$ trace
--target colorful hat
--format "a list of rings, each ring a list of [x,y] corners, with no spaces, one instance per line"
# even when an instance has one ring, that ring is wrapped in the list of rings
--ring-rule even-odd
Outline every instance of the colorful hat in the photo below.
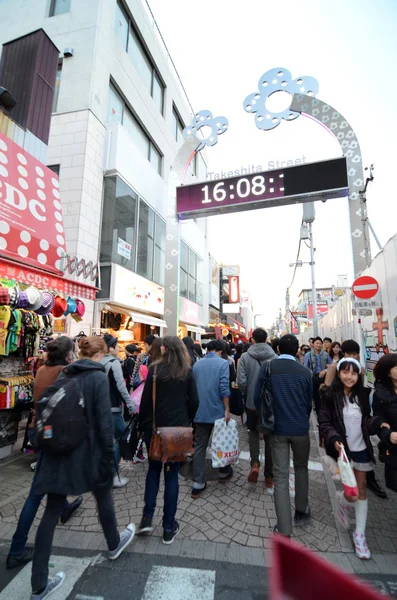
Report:
[[[29,305],[29,301],[27,293],[24,291],[20,291],[17,303],[16,308],[21,309],[27,309]]]
[[[53,308],[54,304],[54,298],[52,294],[50,292],[44,291],[42,294],[42,304],[40,308],[36,310],[36,313],[42,316],[47,315],[50,313]]]
[[[76,313],[81,317],[83,317],[85,313],[85,306],[84,302],[79,299],[76,299]]]
[[[10,304],[10,300],[9,289],[4,287],[0,287],[0,305],[2,306],[6,306]]]
[[[64,316],[66,316],[70,314],[75,313],[77,308],[76,306],[76,302],[73,298],[69,297],[67,299],[67,308],[65,311]]]
[[[57,295],[54,299],[54,305],[52,311],[51,311],[55,318],[59,318],[62,317],[67,308],[67,303],[65,299]]]
[[[29,305],[29,309],[35,311],[40,308],[40,307],[42,303],[42,295],[40,291],[36,288],[32,286],[26,289],[26,293],[28,298]]]

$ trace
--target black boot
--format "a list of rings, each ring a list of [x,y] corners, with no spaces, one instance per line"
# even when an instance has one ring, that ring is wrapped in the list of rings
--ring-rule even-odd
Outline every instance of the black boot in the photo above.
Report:
[[[83,501],[83,496],[80,496],[73,501],[73,502],[68,504],[68,506],[63,508],[61,515],[60,520],[62,524],[66,524],[67,522],[71,517],[73,513],[74,512],[80,507]]]
[[[366,487],[370,490],[377,496],[384,499],[387,499],[387,494],[381,487],[377,480],[376,480],[374,471],[372,470],[373,471],[368,471],[366,474]]]

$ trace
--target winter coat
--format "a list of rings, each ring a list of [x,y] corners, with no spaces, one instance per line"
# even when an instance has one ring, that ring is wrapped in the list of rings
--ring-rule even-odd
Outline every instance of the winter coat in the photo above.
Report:
[[[266,362],[272,360],[277,356],[271,347],[266,343],[258,343],[251,346],[246,353],[243,353],[238,363],[237,378],[237,383],[239,388],[246,398],[246,407],[251,410],[255,410],[254,398],[255,388],[261,366]]]
[[[122,367],[124,379],[126,384],[127,390],[129,394],[132,389],[132,385],[133,381],[132,376],[134,369],[136,360],[136,356],[128,356],[124,361]]]
[[[184,380],[178,380],[174,379],[164,380],[161,377],[161,367],[158,367],[158,376],[156,382],[156,400],[155,421],[156,427],[189,427],[193,421],[199,405],[196,383],[191,369],[189,369],[187,376]],[[139,418],[141,431],[152,431],[153,411],[153,379],[154,367],[150,367],[143,393],[140,408]]]
[[[127,389],[124,378],[121,364],[118,358],[108,354],[101,361],[101,363],[104,367],[109,379],[109,383],[110,399],[112,408],[112,412],[122,412],[123,402],[131,414],[134,412],[135,408]]]
[[[324,438],[326,453],[335,459],[338,459],[338,453],[334,446],[336,441],[343,443],[347,455],[350,459],[350,453],[343,416],[343,403],[340,402],[332,395],[332,388],[322,397],[321,408],[319,414],[319,428],[320,438]],[[364,441],[372,462],[376,463],[370,436],[378,434],[382,420],[378,417],[371,417],[368,389],[363,389],[363,398],[359,400],[362,416],[362,431]]]
[[[397,395],[387,387],[381,384],[376,384],[373,400],[373,414],[390,425],[390,429],[382,427],[379,434],[380,439],[385,450],[387,450],[390,457],[387,461],[388,465],[397,471],[397,444],[390,443],[390,434],[393,432],[397,432]]]
[[[72,452],[62,455],[56,455],[40,451],[36,468],[35,493],[40,494],[50,493],[55,494],[76,496],[91,491],[111,477],[111,469],[113,458],[113,422],[110,403],[108,379],[101,364],[87,359],[83,359],[69,365],[64,371],[64,376],[73,377],[82,376],[82,387],[87,413],[89,434],[81,444]]]

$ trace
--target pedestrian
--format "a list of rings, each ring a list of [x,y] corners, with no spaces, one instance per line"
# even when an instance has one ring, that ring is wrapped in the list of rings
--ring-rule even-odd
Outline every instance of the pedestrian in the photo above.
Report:
[[[379,436],[381,440],[380,451],[380,458],[382,455],[385,466],[385,477],[386,487],[397,493],[397,354],[388,354],[381,357],[375,366],[374,373],[376,379],[374,396],[373,401],[373,414],[379,417],[390,425],[390,429],[386,428],[382,428]]]
[[[199,360],[199,356],[196,353],[194,349],[194,340],[189,336],[185,336],[182,340],[182,341],[186,347],[187,350],[190,358],[191,366],[192,367]]]
[[[332,340],[332,339],[328,337],[324,337],[323,344],[323,350],[327,352],[329,352],[330,346],[331,348]]]
[[[295,514],[294,519],[295,525],[300,526],[310,521],[311,515],[308,497],[309,482],[308,465],[310,446],[309,428],[312,405],[312,381],[310,372],[295,359],[299,344],[298,340],[293,334],[288,334],[281,337],[279,344],[280,354],[278,358],[270,363],[270,386],[273,403],[274,427],[270,437],[270,442],[273,462],[274,482],[274,497],[277,520],[275,532],[289,537],[292,533],[292,520],[289,491],[290,461],[290,450],[292,450],[295,479]],[[255,389],[254,398],[256,407],[260,410],[262,391],[264,387],[266,374],[265,365],[261,367]]]
[[[383,499],[387,499],[387,494],[376,479],[374,469],[366,471],[366,482],[367,488],[373,492],[377,496]],[[360,362],[360,345],[354,340],[345,340],[342,344],[341,348],[344,358],[353,358]],[[337,375],[337,363],[332,363],[328,368],[324,384],[321,385],[320,390],[322,394],[326,392],[329,387],[331,386]],[[365,387],[365,368],[361,365],[361,376],[362,382]],[[369,395],[370,391],[368,388],[365,388],[368,395]]]
[[[343,447],[352,464],[357,483],[359,496],[354,501],[342,493],[337,495],[337,516],[342,526],[348,529],[350,524],[350,513],[353,506],[355,511],[356,523],[353,539],[356,555],[362,559],[370,559],[371,555],[366,542],[365,532],[368,509],[368,503],[366,491],[366,472],[373,469],[375,461],[373,449],[370,436],[379,434],[382,426],[387,426],[380,417],[371,417],[370,413],[369,396],[365,391],[361,376],[361,366],[358,360],[344,357],[337,365],[337,375],[330,388],[323,394],[321,409],[319,416],[320,433],[325,442],[326,453],[336,460]]]
[[[136,360],[139,355],[140,351],[139,347],[133,344],[130,344],[125,347],[125,353],[126,357],[123,363],[123,374],[128,392],[130,393],[133,387],[133,383],[132,376]]]
[[[197,355],[199,359],[203,358],[203,351],[201,346],[199,343],[195,342],[194,344],[194,348],[193,349],[196,354]]]
[[[314,339],[314,345],[312,350],[305,355],[304,362],[304,366],[311,370],[313,379],[313,398],[314,400],[316,413],[319,414],[320,406],[320,398],[319,387],[324,383],[328,365],[332,364],[333,361],[329,354],[322,349],[323,341],[319,336]]]
[[[340,343],[338,342],[333,342],[328,350],[328,352],[333,361],[333,363],[337,363],[343,358],[343,354]]]
[[[6,561],[7,568],[14,568],[23,565],[33,559],[33,548],[26,548],[28,535],[44,495],[36,493],[35,484],[37,474],[36,470],[33,478],[31,487],[21,512]],[[33,393],[34,401],[34,411],[37,402],[44,392],[57,378],[71,361],[73,349],[73,342],[68,336],[62,336],[48,343],[46,349],[46,359],[43,365],[38,370],[35,377]],[[80,496],[70,503],[66,499],[60,517],[61,524],[65,524],[76,510],[80,507],[84,497]],[[36,419],[34,415],[29,433],[32,446],[35,446]]]
[[[304,365],[304,359],[305,355],[309,349],[308,348],[305,344],[302,344],[298,350],[297,357],[296,357],[299,363],[300,361],[300,364]]]
[[[273,350],[276,355],[279,355],[279,344],[280,338],[277,337],[272,340],[271,345]]]
[[[236,369],[236,371],[238,367],[238,363],[243,353],[243,344],[240,340],[237,346],[236,351],[236,352],[233,358],[234,358]]]
[[[32,591],[31,600],[43,600],[62,585],[65,575],[62,571],[51,578],[48,578],[50,556],[55,528],[61,514],[68,494],[77,495],[93,491],[97,504],[98,515],[108,546],[108,559],[115,560],[132,541],[135,533],[135,525],[129,524],[123,532],[118,533],[112,495],[113,429],[108,379],[100,362],[107,352],[105,340],[99,336],[83,337],[79,342],[80,359],[67,366],[60,377],[65,381],[70,378],[78,378],[86,410],[87,424],[87,435],[75,449],[65,454],[59,453],[52,453],[47,449],[40,453],[37,467],[36,490],[37,494],[47,494],[47,501],[45,510],[36,534],[31,577]]]
[[[260,465],[260,440],[258,415],[254,403],[254,392],[260,369],[263,364],[276,358],[276,355],[272,348],[266,343],[267,337],[267,333],[263,328],[258,328],[253,331],[253,338],[254,342],[247,352],[243,354],[239,362],[239,366],[237,376],[237,383],[246,400],[247,426],[249,433],[250,463],[251,467],[248,477],[248,481],[252,483],[257,483],[259,475]],[[264,471],[265,485],[270,491],[273,487],[273,473],[272,456],[270,444],[270,435],[264,435],[265,447],[265,460]]]
[[[191,494],[192,499],[198,498],[207,486],[205,478],[205,463],[206,453],[215,421],[222,418],[228,423],[230,419],[229,402],[229,363],[221,358],[224,347],[223,340],[211,340],[207,346],[207,353],[203,359],[195,363],[193,371],[197,386],[199,402],[199,407],[194,420],[195,426],[195,452],[193,456],[193,484]],[[219,480],[223,482],[233,477],[233,468],[229,465],[219,469]]]
[[[314,338],[312,337],[310,337],[308,341],[308,344],[311,351],[314,347]]]
[[[148,367],[150,359],[149,356],[149,352],[152,345],[156,338],[157,337],[153,335],[149,335],[144,338],[144,343],[145,351],[138,356],[134,366],[134,370],[132,375],[133,387],[134,391],[139,386],[141,382],[141,378],[139,376],[139,370],[141,365]]]
[[[114,447],[114,459],[113,470],[114,474],[113,485],[116,489],[127,485],[129,478],[119,476],[118,467],[121,457],[121,452],[119,442],[126,428],[126,424],[123,416],[124,404],[131,415],[136,411],[135,407],[128,392],[123,376],[121,364],[118,357],[119,349],[117,338],[105,333],[104,338],[108,351],[101,361],[109,380],[109,387],[113,425],[113,431],[115,440]]]
[[[190,427],[195,416],[198,406],[198,398],[196,384],[190,364],[190,359],[186,347],[177,336],[165,336],[163,342],[163,353],[161,359],[150,367],[142,398],[140,412],[140,428],[144,433],[146,443],[150,447],[153,425],[153,388],[156,387],[155,414],[155,421],[156,427]],[[164,479],[165,485],[163,515],[163,543],[167,545],[172,543],[179,530],[179,525],[175,518],[177,508],[179,487],[178,482],[179,462],[164,464],[158,461],[151,460],[149,455],[149,467],[146,479],[145,494],[145,503],[142,519],[138,529],[138,535],[153,532],[153,518],[160,481],[160,477],[164,465]]]

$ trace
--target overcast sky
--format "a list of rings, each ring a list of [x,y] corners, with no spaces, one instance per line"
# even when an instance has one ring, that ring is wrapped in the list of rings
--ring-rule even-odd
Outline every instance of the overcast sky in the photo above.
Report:
[[[229,129],[208,152],[209,171],[233,170],[250,164],[267,166],[268,160],[284,160],[305,157],[308,163],[341,155],[339,144],[319,125],[301,116],[291,123],[284,122],[271,132],[260,131],[255,127],[254,116],[243,111],[243,99],[256,90],[259,78],[267,70],[277,66],[288,69],[294,78],[305,75],[314,76],[319,82],[318,98],[330,104],[350,122],[358,136],[365,166],[375,163],[375,179],[367,194],[369,218],[382,244],[397,232],[397,190],[394,181],[397,165],[396,141],[397,137],[396,114],[397,0],[303,0],[299,3],[289,0],[279,3],[257,0],[246,2],[238,0],[148,0],[195,111],[208,109],[229,119]],[[302,205],[296,205],[210,218],[210,250],[216,259],[227,264],[240,264],[243,286],[250,291],[256,313],[264,313],[267,326],[274,321],[281,306],[284,312],[286,287],[290,285],[293,271],[288,265],[296,260],[302,212]],[[317,287],[336,284],[338,274],[347,274],[351,284],[353,273],[347,199],[316,203],[316,220],[314,224]],[[292,303],[302,287],[311,287],[310,266],[299,268],[291,292]],[[309,261],[309,250],[304,245],[299,257]],[[373,257],[378,251],[375,241],[371,239]]]

